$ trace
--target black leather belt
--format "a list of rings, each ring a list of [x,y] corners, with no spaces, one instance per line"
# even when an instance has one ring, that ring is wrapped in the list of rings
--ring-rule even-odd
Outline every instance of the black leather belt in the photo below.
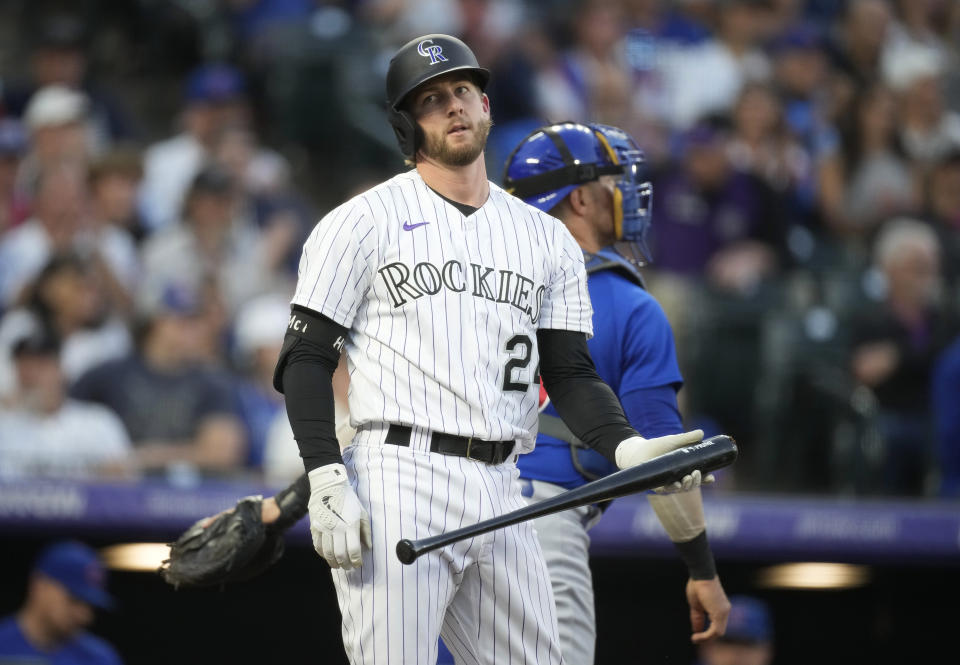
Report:
[[[442,454],[463,457],[490,464],[501,464],[511,455],[515,441],[486,441],[470,437],[457,436],[438,432],[431,433],[430,451]],[[384,443],[407,447],[410,445],[412,430],[410,426],[390,424]]]

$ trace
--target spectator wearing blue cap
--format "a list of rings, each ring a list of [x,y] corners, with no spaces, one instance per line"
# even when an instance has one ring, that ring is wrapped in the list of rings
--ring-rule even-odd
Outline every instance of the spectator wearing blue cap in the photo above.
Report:
[[[185,80],[183,106],[180,116],[181,130],[179,134],[149,146],[144,157],[144,178],[141,190],[140,205],[147,227],[153,230],[163,227],[178,219],[185,196],[194,177],[209,159],[220,129],[230,126],[249,126],[249,112],[245,78],[240,71],[226,64],[206,64],[192,71]]]
[[[289,187],[289,165],[281,155],[260,145],[252,130],[252,118],[245,76],[238,70],[226,64],[208,64],[198,68],[189,75],[184,86],[184,103],[180,116],[181,132],[175,136],[151,145],[144,154],[144,176],[140,191],[139,205],[146,229],[151,232],[169,226],[180,220],[191,184],[196,176],[210,164],[230,168],[240,166],[236,175],[245,194],[277,193]],[[242,166],[237,164],[237,147],[235,139],[240,136],[244,138]]]
[[[17,613],[0,620],[0,662],[35,663],[55,663],[59,665],[116,665],[122,662],[115,650],[107,642],[85,631],[93,621],[95,609],[111,609],[115,603],[106,590],[106,572],[96,553],[82,543],[69,541],[52,544],[40,554],[31,573],[25,602]]]
[[[699,665],[768,665],[772,660],[774,638],[770,611],[766,603],[756,598],[748,596],[730,596],[731,609],[725,634],[711,641],[701,644],[699,648]]]

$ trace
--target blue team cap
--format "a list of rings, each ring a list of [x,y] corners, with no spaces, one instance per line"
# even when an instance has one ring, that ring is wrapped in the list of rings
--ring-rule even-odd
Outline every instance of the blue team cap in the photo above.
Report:
[[[244,76],[237,68],[224,64],[205,64],[192,71],[186,82],[185,97],[187,102],[221,102],[233,100],[244,95],[246,88]]]
[[[71,541],[54,543],[41,552],[34,567],[34,571],[42,574],[60,583],[75,597],[98,608],[112,609],[115,603],[113,599],[106,591],[106,571],[95,551],[82,543]]]
[[[770,612],[766,603],[756,598],[745,596],[730,596],[731,608],[725,634],[721,637],[725,641],[744,643],[762,643],[772,641],[772,624]]]

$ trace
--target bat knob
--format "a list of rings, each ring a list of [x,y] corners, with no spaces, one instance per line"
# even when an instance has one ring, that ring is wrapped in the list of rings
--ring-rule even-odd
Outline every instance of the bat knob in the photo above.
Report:
[[[396,554],[401,563],[409,565],[417,559],[418,554],[414,546],[413,542],[408,539],[401,539],[396,546]]]

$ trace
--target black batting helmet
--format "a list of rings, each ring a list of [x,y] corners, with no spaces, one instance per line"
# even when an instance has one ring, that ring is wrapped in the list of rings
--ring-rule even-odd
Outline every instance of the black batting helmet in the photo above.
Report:
[[[481,91],[485,89],[491,75],[487,69],[480,67],[474,54],[464,42],[452,36],[441,34],[429,34],[412,40],[398,50],[390,62],[386,80],[386,87],[389,119],[403,154],[411,159],[418,148],[420,131],[411,114],[401,108],[404,100],[410,92],[425,82],[438,76],[454,71],[466,70],[472,73]]]

